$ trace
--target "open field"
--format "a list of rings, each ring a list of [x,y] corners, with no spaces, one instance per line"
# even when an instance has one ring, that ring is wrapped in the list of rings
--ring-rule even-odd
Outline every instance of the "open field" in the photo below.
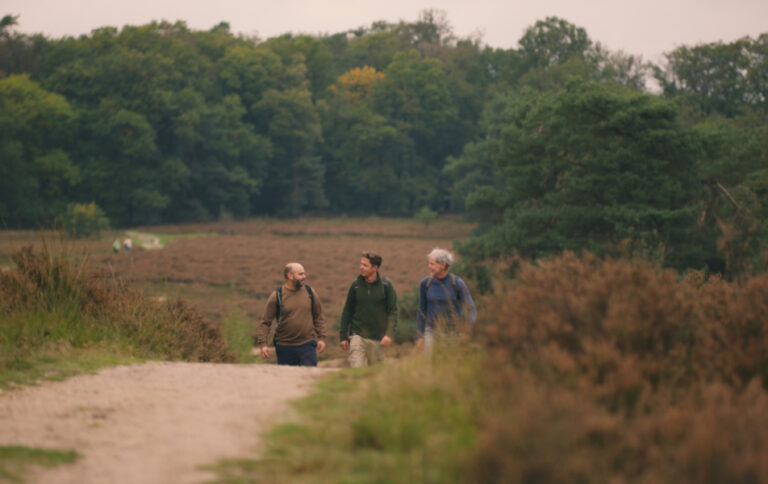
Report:
[[[132,253],[111,253],[111,240],[124,237],[124,233],[104,234],[100,240],[63,241],[55,232],[21,231],[3,231],[0,236],[0,265],[9,266],[11,255],[25,245],[40,246],[43,240],[50,245],[69,245],[72,253],[88,253],[93,268],[123,277],[152,297],[172,299],[179,296],[194,302],[215,322],[221,323],[229,314],[241,314],[253,321],[260,316],[269,293],[282,282],[282,269],[286,262],[297,261],[305,266],[308,276],[307,282],[319,292],[326,316],[327,325],[330,330],[340,315],[349,285],[358,273],[359,254],[364,250],[379,251],[384,260],[381,272],[392,281],[400,296],[410,293],[426,273],[426,253],[435,246],[450,248],[452,241],[465,239],[473,228],[472,224],[456,219],[439,220],[427,225],[411,220],[370,218],[350,219],[311,219],[285,220],[265,219],[136,228],[137,232],[154,234],[166,245],[160,250],[145,250],[135,244]]]

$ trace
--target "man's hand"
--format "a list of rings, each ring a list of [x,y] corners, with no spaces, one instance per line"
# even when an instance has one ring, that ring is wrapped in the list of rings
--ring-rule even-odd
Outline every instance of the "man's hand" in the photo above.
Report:
[[[325,342],[321,340],[317,342],[317,353],[320,354],[324,352],[326,346]]]
[[[391,345],[392,341],[392,339],[388,336],[385,335],[382,339],[381,341],[381,345],[386,347]]]
[[[267,347],[266,345],[261,347],[261,355],[264,359],[268,359],[270,356],[268,345]]]
[[[343,340],[345,341],[341,341],[341,345],[342,349],[346,351],[349,350],[349,341],[347,340]]]

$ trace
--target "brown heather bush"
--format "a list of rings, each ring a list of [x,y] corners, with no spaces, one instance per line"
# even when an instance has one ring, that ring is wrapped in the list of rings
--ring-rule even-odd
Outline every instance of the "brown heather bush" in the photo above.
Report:
[[[513,281],[500,282],[487,302],[487,317],[482,334],[489,352],[486,376],[491,395],[474,467],[475,481],[487,482],[768,482],[768,328],[764,321],[768,313],[768,276],[758,276],[739,286],[695,273],[681,277],[673,271],[661,271],[642,261],[610,260],[564,253],[557,258],[534,265],[522,263]]]
[[[51,343],[67,343],[75,346],[109,342],[117,343],[137,357],[180,359],[195,361],[233,361],[234,357],[228,350],[219,328],[202,315],[197,309],[180,299],[169,303],[147,300],[142,292],[129,288],[123,281],[108,274],[90,271],[85,257],[75,257],[65,252],[54,256],[45,244],[39,252],[27,246],[14,255],[15,269],[0,273],[0,315],[6,325],[20,326],[16,328],[5,328],[0,342],[11,347],[23,346],[32,349]]]

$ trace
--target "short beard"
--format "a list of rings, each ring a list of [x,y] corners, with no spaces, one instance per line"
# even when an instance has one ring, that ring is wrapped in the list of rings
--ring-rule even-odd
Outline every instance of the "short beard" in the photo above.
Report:
[[[302,286],[301,282],[295,279],[294,279],[290,281],[293,287],[296,289],[300,288]]]

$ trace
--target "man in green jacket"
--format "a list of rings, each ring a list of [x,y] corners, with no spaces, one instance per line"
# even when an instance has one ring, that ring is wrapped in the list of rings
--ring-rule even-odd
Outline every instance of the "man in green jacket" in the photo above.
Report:
[[[386,278],[380,276],[378,271],[382,261],[381,256],[370,252],[364,252],[360,261],[360,274],[350,287],[341,317],[340,339],[342,349],[350,351],[349,362],[353,368],[374,364],[383,360],[383,347],[391,345],[398,318],[397,295],[391,282]]]

